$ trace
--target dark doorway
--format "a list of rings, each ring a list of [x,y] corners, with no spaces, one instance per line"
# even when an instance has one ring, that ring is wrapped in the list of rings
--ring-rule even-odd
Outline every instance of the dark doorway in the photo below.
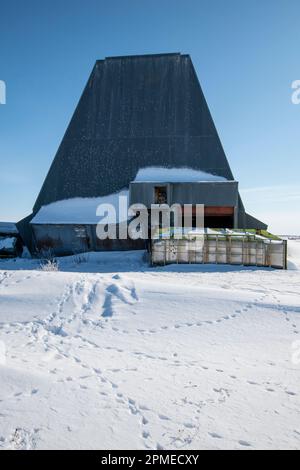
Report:
[[[234,220],[232,216],[205,216],[204,221],[204,223],[205,227],[210,228],[224,228],[233,229],[234,227]]]
[[[204,225],[208,228],[223,228],[234,229],[234,207],[212,207],[206,206],[205,209]]]
[[[167,187],[165,186],[159,186],[154,188],[155,192],[155,204],[159,204],[159,205],[163,204],[167,204]]]

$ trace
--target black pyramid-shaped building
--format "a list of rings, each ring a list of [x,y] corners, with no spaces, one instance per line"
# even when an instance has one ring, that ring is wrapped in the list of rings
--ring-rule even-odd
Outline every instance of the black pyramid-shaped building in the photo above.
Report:
[[[30,247],[32,242],[29,222],[41,207],[57,201],[78,197],[90,198],[111,194],[129,186],[134,179],[139,169],[147,167],[188,168],[234,180],[233,176],[189,55],[175,54],[165,54],[118,57],[109,57],[96,63],[35,204],[32,215],[17,224],[21,234]],[[246,214],[239,196],[237,221],[238,228],[249,228],[264,229],[266,225]]]

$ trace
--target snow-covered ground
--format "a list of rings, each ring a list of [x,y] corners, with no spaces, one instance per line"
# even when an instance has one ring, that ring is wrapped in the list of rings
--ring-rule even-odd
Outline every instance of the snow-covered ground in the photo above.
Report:
[[[88,256],[60,259],[59,272],[41,271],[37,260],[0,261],[0,449],[7,449],[192,449],[219,449],[300,448],[300,241],[291,241],[291,271],[221,266],[170,266],[163,268],[149,268],[141,252],[92,254]]]

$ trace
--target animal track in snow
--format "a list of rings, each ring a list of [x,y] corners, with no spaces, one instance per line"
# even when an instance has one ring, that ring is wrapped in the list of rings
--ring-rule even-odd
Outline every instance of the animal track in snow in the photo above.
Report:
[[[216,433],[212,432],[213,433],[207,433],[214,439],[222,439],[224,438],[220,435]]]
[[[14,272],[9,272],[5,271],[0,279],[0,288],[7,287],[20,284],[25,281],[38,278],[41,276],[41,273],[37,272],[26,276],[20,279],[13,280],[13,278]],[[9,285],[5,282],[9,280]]]
[[[288,389],[285,393],[290,396],[295,397],[293,396],[297,396],[298,395],[294,392],[292,391],[288,391]]]
[[[251,444],[248,442],[244,440],[239,440],[238,443],[240,446],[245,447],[251,447]]]
[[[174,325],[164,325],[159,327],[159,330],[153,329],[137,329],[136,331],[140,334],[144,335],[145,334],[154,334],[160,331],[168,330],[172,328],[178,330],[184,328],[198,327],[202,327],[206,325],[210,326],[219,324],[225,321],[233,320],[238,318],[238,316],[243,312],[240,310],[235,310],[235,313],[228,315],[222,316],[221,318],[213,320],[205,320],[194,322],[175,323]],[[244,311],[248,311],[247,307]]]

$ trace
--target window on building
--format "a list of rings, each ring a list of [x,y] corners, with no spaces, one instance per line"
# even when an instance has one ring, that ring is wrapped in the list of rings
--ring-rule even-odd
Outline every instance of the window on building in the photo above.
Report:
[[[167,187],[165,186],[158,186],[160,187],[155,187],[155,204],[166,204],[168,203],[167,198]]]

